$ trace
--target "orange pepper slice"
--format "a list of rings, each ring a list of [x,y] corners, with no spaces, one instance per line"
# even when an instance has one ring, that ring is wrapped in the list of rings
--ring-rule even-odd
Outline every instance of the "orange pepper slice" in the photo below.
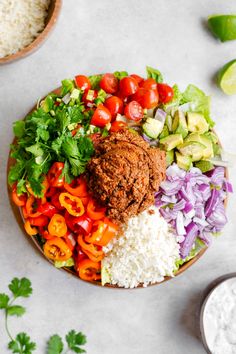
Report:
[[[27,216],[32,217],[37,217],[41,215],[41,213],[39,212],[34,212],[33,209],[33,205],[35,202],[35,197],[32,195],[30,195],[27,200],[26,203],[26,210]]]
[[[79,277],[84,280],[89,281],[93,281],[101,279],[101,275],[100,272],[101,268],[101,264],[98,262],[93,262],[93,261],[89,259],[85,259],[80,262],[79,263],[78,271],[79,273]]]
[[[105,231],[103,233],[101,238],[96,238],[94,242],[92,242],[96,245],[102,246],[106,246],[115,236],[117,233],[119,227],[108,219],[109,218],[104,218]]]
[[[99,262],[104,258],[104,254],[99,256],[96,256],[90,252],[82,248],[81,247],[82,252],[84,252],[89,258],[91,260],[94,262]]]
[[[96,245],[86,243],[84,240],[83,235],[79,235],[77,240],[79,244],[85,253],[85,250],[92,254],[93,256],[98,257],[102,256],[102,259],[104,256],[104,251],[103,253],[102,248],[100,251]]]
[[[17,185],[16,183],[12,186],[12,190],[11,194],[12,200],[16,206],[17,205],[19,207],[23,207],[26,203],[26,198],[27,200],[26,194],[18,195],[17,192]]]
[[[89,217],[93,220],[99,220],[105,217],[106,209],[105,207],[100,207],[95,200],[91,199],[90,199],[87,206],[87,213]]]
[[[86,197],[88,194],[86,181],[84,177],[82,175],[71,182],[71,184],[64,183],[64,187],[68,193],[69,192],[71,195],[81,197]]]
[[[65,261],[69,259],[72,255],[72,252],[66,243],[61,239],[57,237],[55,237],[46,241],[43,248],[45,253],[46,257],[54,261]]]
[[[65,235],[67,231],[67,227],[65,219],[62,215],[58,214],[54,214],[51,219],[48,225],[48,230],[49,234],[54,236],[61,237],[65,236]]]
[[[38,232],[36,227],[34,227],[32,228],[30,223],[29,220],[26,220],[24,224],[24,226],[26,233],[30,236],[36,235]]]
[[[100,220],[98,220],[94,222],[92,228],[91,233],[85,236],[85,241],[89,243],[95,243],[101,240],[101,238],[102,238],[106,228],[106,226],[104,222]]]
[[[83,215],[85,211],[83,204],[80,198],[72,195],[68,193],[64,193],[64,192],[59,195],[59,201],[62,207],[63,207],[67,210],[69,214],[77,217]]]

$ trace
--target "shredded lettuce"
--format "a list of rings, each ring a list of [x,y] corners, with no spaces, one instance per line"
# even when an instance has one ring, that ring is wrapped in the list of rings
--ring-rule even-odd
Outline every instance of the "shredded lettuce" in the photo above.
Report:
[[[177,84],[176,84],[171,88],[173,88],[174,94],[173,99],[168,103],[163,105],[163,109],[167,112],[171,111],[172,109],[179,108],[179,107],[183,102],[183,95],[180,90]]]
[[[211,128],[213,127],[215,123],[213,121],[210,116],[210,97],[205,94],[204,92],[194,85],[190,84],[186,89],[183,94],[183,99],[184,103],[190,102],[190,111],[199,113],[203,114],[206,120]]]
[[[54,264],[56,268],[66,267],[70,267],[74,266],[74,260],[72,257],[70,258],[66,261],[55,261]]]
[[[153,67],[146,66],[147,77],[149,78],[153,78],[157,83],[159,83],[163,82],[163,77],[160,71],[157,69],[151,68]]]

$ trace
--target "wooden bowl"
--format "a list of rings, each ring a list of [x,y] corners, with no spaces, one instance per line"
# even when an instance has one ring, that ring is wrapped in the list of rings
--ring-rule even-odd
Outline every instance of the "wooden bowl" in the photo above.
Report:
[[[46,257],[40,244],[36,236],[31,237],[27,235],[24,228],[23,221],[23,217],[19,208],[12,202],[11,195],[11,189],[7,182],[8,193],[10,204],[16,219],[23,232],[28,239],[33,241],[33,243],[37,250],[39,250],[43,257],[47,259],[52,265],[54,263]],[[208,247],[204,247],[194,258],[182,265],[176,273],[175,276],[178,276],[192,266],[206,251]],[[75,276],[81,281],[88,282],[80,279],[75,271],[69,268],[64,267],[60,268]],[[13,158],[11,158],[9,153],[7,168],[7,177],[10,168],[15,162]],[[108,284],[103,287],[118,289],[126,289],[116,285]],[[150,286],[158,285],[173,278],[168,276],[161,282],[147,285]],[[101,282],[94,281],[89,283],[94,284],[92,285],[102,286]],[[59,94],[61,87],[56,89],[51,93]],[[228,180],[228,170],[226,167],[226,177]],[[30,114],[36,107],[35,105],[28,114]],[[142,289],[142,283],[137,287]],[[12,144],[16,143],[16,139],[14,139]],[[225,203],[225,208],[227,205],[227,197]]]
[[[27,46],[15,53],[2,58],[0,58],[0,65],[5,64],[24,58],[24,57],[29,55],[38,49],[44,42],[48,37],[50,33],[54,27],[58,19],[62,4],[62,0],[51,0],[49,7],[48,14],[46,19],[46,23],[44,28],[37,38],[36,38]]]

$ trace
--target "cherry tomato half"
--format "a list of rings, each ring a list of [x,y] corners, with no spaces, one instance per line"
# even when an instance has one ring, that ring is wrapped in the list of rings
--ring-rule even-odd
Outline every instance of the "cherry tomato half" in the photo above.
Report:
[[[147,89],[157,90],[157,83],[153,78],[149,78],[145,80],[140,84],[140,87]]]
[[[62,187],[64,183],[64,177],[62,177],[62,172],[64,167],[64,163],[60,162],[55,162],[51,167],[47,175],[48,181],[50,186],[53,187]]]
[[[126,128],[127,127],[127,123],[120,121],[115,121],[113,122],[112,122],[110,130],[110,132],[117,132]]]
[[[131,74],[130,76],[136,80],[139,86],[144,80],[144,79],[138,75],[136,74]]]
[[[129,76],[122,78],[120,81],[120,88],[121,94],[125,97],[135,94],[135,93],[138,89],[138,84],[135,78]]]
[[[97,126],[102,128],[106,126],[106,124],[110,123],[111,119],[111,114],[109,110],[102,104],[99,104],[94,113],[91,120],[90,124]]]
[[[138,121],[142,119],[144,115],[143,109],[141,105],[136,101],[131,101],[131,102],[127,104],[125,108],[124,113],[127,118],[131,120]]]
[[[107,73],[105,74],[104,74],[100,82],[100,87],[107,93],[114,94],[118,89],[118,84],[119,86],[118,79],[113,75],[115,74]]]
[[[76,76],[75,77],[75,82],[77,87],[84,91],[87,90],[89,90],[91,88],[91,84],[87,76],[82,75],[78,75]]]
[[[147,109],[151,109],[157,106],[159,100],[159,96],[157,90],[148,90],[144,88],[139,88],[139,90],[134,94],[132,98],[139,103],[142,107]]]
[[[159,94],[160,102],[162,103],[166,103],[170,102],[173,98],[174,94],[173,88],[166,84],[162,83],[158,83],[157,85],[157,89]]]
[[[111,115],[112,116],[111,121],[114,121],[118,113],[121,114],[123,113],[123,102],[119,97],[115,96],[110,96],[112,97],[107,98],[105,102],[104,103],[105,107],[110,111]]]

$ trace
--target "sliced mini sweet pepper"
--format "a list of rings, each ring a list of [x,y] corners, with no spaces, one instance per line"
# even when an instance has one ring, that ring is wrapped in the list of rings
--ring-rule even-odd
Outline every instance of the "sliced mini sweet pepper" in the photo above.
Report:
[[[93,222],[87,215],[88,214],[84,214],[78,217],[74,217],[67,212],[65,213],[65,217],[67,225],[70,229],[72,231],[76,233],[88,234],[91,232],[92,228]]]
[[[64,183],[64,187],[68,193],[69,193],[74,196],[82,197],[86,197],[88,194],[86,181],[84,177],[82,176],[80,176],[72,181],[70,184]]]
[[[48,225],[49,220],[47,216],[43,215],[41,215],[37,217],[32,218],[34,217],[29,217],[28,219],[29,223],[33,226],[44,226]]]
[[[17,194],[17,190],[16,187],[13,187],[11,194],[12,200],[16,206],[21,207],[25,206],[27,198],[26,194],[20,195]]]
[[[41,213],[36,210],[38,206],[37,207],[37,202],[35,197],[33,195],[29,195],[28,199],[27,199],[25,207],[26,207],[26,213],[28,217],[37,217],[41,215]]]
[[[54,162],[49,171],[48,172],[47,176],[49,184],[52,187],[62,187],[64,184],[64,180],[63,173],[64,163],[62,162]]]
[[[37,228],[34,227],[32,228],[30,223],[29,220],[26,220],[24,224],[24,227],[27,234],[31,236],[36,235],[38,233]]]
[[[44,215],[49,217],[50,219],[56,212],[57,214],[57,208],[52,204],[48,202],[46,202],[44,203],[39,205],[38,210],[38,211]]]
[[[96,241],[100,241],[103,236],[104,232],[105,232],[106,226],[104,222],[100,220],[98,220],[94,222],[93,225],[93,226],[91,231],[92,232],[85,236],[85,241],[89,243],[95,243]]]
[[[96,238],[96,240],[94,242],[95,245],[104,246],[105,246],[114,238],[117,233],[118,229],[118,225],[117,225],[109,220],[108,218],[104,218],[103,223],[104,221],[105,227],[105,229],[103,233],[101,238]]]
[[[59,197],[59,201],[62,207],[63,207],[67,210],[69,214],[77,217],[83,215],[85,210],[82,202],[80,198],[72,195],[68,193],[61,193]]]
[[[80,262],[79,261],[78,267],[79,277],[84,280],[89,281],[95,281],[101,279],[101,275],[100,270],[101,272],[101,266],[100,262],[94,262],[89,259],[85,259]]]
[[[65,219],[62,215],[58,214],[54,214],[50,221],[48,225],[48,230],[49,234],[54,235],[52,236],[62,237],[66,234],[67,230],[67,227]]]
[[[79,235],[77,240],[79,245],[80,245],[83,252],[87,251],[97,258],[102,256],[102,258],[104,257],[104,253],[101,247],[91,244],[85,242],[83,235]]]
[[[93,220],[99,220],[104,218],[105,217],[106,209],[105,207],[102,207],[97,204],[97,203],[94,199],[90,199],[87,206],[87,213],[89,217]]]
[[[72,255],[72,252],[66,243],[61,238],[55,237],[46,241],[43,247],[46,257],[54,261],[65,261],[69,259]]]

